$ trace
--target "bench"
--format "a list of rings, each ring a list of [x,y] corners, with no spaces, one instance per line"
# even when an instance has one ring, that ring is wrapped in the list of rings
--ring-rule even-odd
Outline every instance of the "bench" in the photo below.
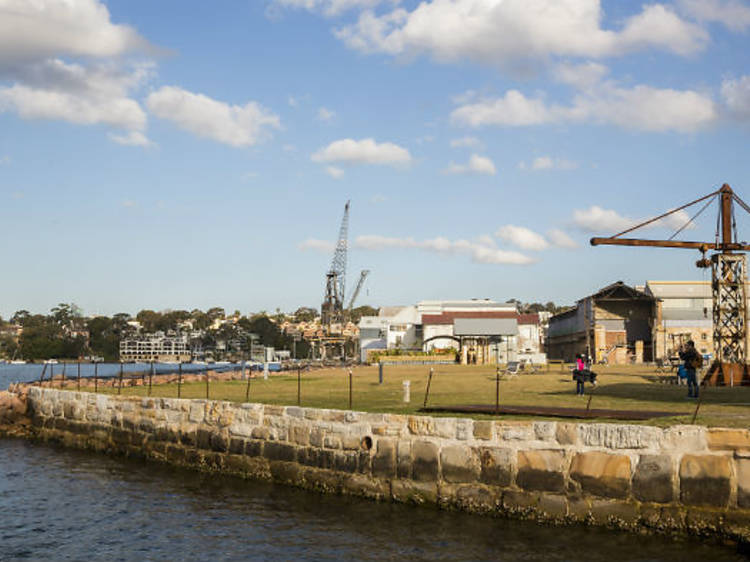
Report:
[[[511,361],[507,363],[507,364],[503,374],[502,378],[507,378],[509,379],[514,377],[518,377],[518,374],[521,367],[521,363],[517,361]]]

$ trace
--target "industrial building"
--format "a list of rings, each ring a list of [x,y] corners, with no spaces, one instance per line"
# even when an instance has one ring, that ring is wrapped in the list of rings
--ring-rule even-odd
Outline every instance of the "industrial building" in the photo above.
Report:
[[[595,361],[622,364],[632,362],[653,361],[653,344],[652,335],[657,299],[652,295],[618,281],[593,294],[578,300],[574,308],[550,317],[547,338],[547,353],[550,359],[561,359],[571,363],[578,354],[590,355]]]
[[[464,364],[484,364],[522,360],[537,363],[547,362],[543,349],[543,322],[547,318],[538,314],[519,314],[515,303],[500,303],[487,299],[481,300],[475,299],[463,301],[421,301],[417,305],[381,308],[377,317],[363,317],[359,322],[361,359],[365,363],[370,355],[377,350],[395,349],[427,351],[443,349],[456,349],[459,361]]]
[[[573,309],[550,317],[547,340],[547,352],[550,359],[574,360],[576,354],[590,354],[596,361],[616,364],[635,363],[674,359],[681,345],[692,339],[701,355],[713,355],[713,321],[711,284],[707,281],[648,281],[643,285],[634,287],[618,282],[578,301]]]

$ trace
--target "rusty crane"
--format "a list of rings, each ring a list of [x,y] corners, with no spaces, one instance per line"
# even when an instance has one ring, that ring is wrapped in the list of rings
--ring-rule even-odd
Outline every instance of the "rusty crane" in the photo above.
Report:
[[[721,188],[693,201],[636,225],[610,237],[593,237],[590,242],[592,246],[603,245],[696,249],[703,255],[695,264],[701,268],[711,268],[712,278],[714,362],[704,380],[704,384],[715,385],[750,385],[750,377],[747,364],[747,337],[746,252],[750,249],[750,245],[738,239],[734,212],[735,203],[750,214],[750,207],[725,183]],[[654,240],[635,238],[624,238],[623,236],[700,203],[705,203],[669,240]],[[714,242],[687,241],[673,240],[675,236],[689,226],[710,204],[718,199],[718,209],[716,236]]]

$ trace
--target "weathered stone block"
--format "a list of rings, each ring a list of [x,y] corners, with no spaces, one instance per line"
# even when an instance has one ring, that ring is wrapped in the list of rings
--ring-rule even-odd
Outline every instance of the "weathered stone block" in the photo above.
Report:
[[[714,450],[750,450],[750,431],[743,429],[726,429],[712,428],[707,430],[706,438],[709,449]]]
[[[190,422],[195,423],[202,423],[205,418],[205,404],[202,402],[194,402],[190,404],[190,408],[188,418]]]
[[[556,423],[547,421],[538,421],[534,422],[533,426],[536,439],[543,441],[550,441],[554,439],[556,434]]]
[[[230,439],[229,446],[229,452],[236,455],[244,455],[245,449],[245,440],[239,438],[234,437]]]
[[[290,437],[291,441],[299,445],[305,446],[309,444],[310,438],[310,433],[309,428],[303,425],[292,425],[290,433]]]
[[[475,484],[466,484],[458,485],[444,484],[439,487],[439,504],[442,506],[458,508],[459,510],[475,513],[490,513],[495,511],[502,506],[502,493],[484,486]]]
[[[630,457],[623,455],[615,455],[599,452],[577,453],[573,459],[570,470],[570,478],[580,483],[583,491],[604,497],[623,498],[627,496],[630,488],[631,468]]]
[[[390,478],[396,476],[396,440],[387,438],[381,438],[377,440],[376,452],[372,460],[372,475],[381,477]]]
[[[500,422],[495,422],[495,428],[498,439],[509,441],[530,441],[535,439],[535,435],[532,422],[520,421],[516,422],[512,421],[504,421]]]
[[[502,504],[504,509],[512,512],[523,511],[536,508],[539,502],[540,494],[535,492],[520,491],[512,490],[503,491],[502,498]]]
[[[750,458],[740,458],[735,460],[738,490],[737,495],[737,499],[739,507],[746,508],[750,508]]]
[[[646,426],[603,424],[578,424],[578,430],[580,441],[587,446],[598,447],[604,447],[612,449],[624,449],[659,448],[662,437],[662,429]]]
[[[556,425],[556,436],[557,442],[561,445],[574,445],[578,443],[578,431],[577,424],[571,423],[558,422]]]
[[[216,432],[212,432],[210,436],[210,445],[212,450],[219,452],[227,452],[229,443],[228,438],[224,433]]]
[[[511,484],[514,455],[510,449],[484,447],[479,449],[479,453],[481,468],[480,481],[486,484],[501,487],[506,487]]]
[[[538,510],[548,517],[558,519],[565,517],[568,511],[568,505],[566,497],[562,495],[542,494],[539,499],[538,506]]]
[[[296,448],[293,446],[288,444],[277,442],[265,442],[263,449],[263,456],[270,461],[275,461],[294,462],[296,459]]]
[[[609,524],[620,528],[631,527],[639,521],[640,515],[637,506],[633,503],[621,501],[603,500],[594,499],[591,503],[591,507],[590,512],[596,522],[600,524]]]
[[[562,451],[548,450],[532,450],[528,451],[517,451],[517,470],[516,483],[521,487],[530,490],[561,492],[564,490],[565,478],[564,471],[564,455]]]
[[[357,472],[357,464],[358,456],[356,453],[346,452],[334,452],[334,469],[338,471],[352,473]]]
[[[473,420],[469,419],[458,419],[456,422],[456,439],[464,441],[469,439],[473,434]]]
[[[480,471],[480,465],[478,457],[472,449],[464,446],[457,445],[455,446],[444,446],[441,451],[440,458],[443,479],[449,482],[456,483],[466,483],[475,482],[479,479]]]
[[[392,481],[391,490],[393,500],[399,502],[417,504],[436,504],[438,501],[438,490],[436,482],[419,482],[412,480],[401,480],[397,479]]]
[[[411,478],[412,446],[411,441],[399,440],[397,444],[397,474],[398,478]]]
[[[439,472],[439,449],[436,444],[428,441],[418,440],[413,443],[412,448],[412,471],[413,479],[417,481],[433,481],[437,480]]]
[[[684,455],[680,464],[679,474],[680,478],[680,491],[681,501],[688,505],[727,506],[730,494],[730,458],[716,455]]]
[[[636,499],[645,502],[669,503],[674,500],[673,486],[674,482],[674,471],[671,457],[667,455],[640,455],[638,463],[633,478],[633,494]]]
[[[493,429],[494,425],[492,421],[474,421],[474,438],[484,440],[491,440],[493,437]]]

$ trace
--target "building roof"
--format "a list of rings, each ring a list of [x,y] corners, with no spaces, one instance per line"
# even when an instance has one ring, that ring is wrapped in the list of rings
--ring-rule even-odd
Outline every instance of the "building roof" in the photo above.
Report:
[[[647,281],[646,287],[646,291],[655,297],[660,299],[671,298],[693,298],[712,299],[711,283],[707,281]]]
[[[588,298],[592,298],[595,300],[636,300],[653,301],[656,299],[651,295],[628,285],[621,281],[617,281],[601,289],[592,295],[579,300],[579,302]]]
[[[515,319],[519,314],[514,311],[451,311],[438,314],[422,314],[422,325],[453,324],[455,319],[459,318],[488,319]]]
[[[518,324],[533,324],[535,325],[539,323],[539,315],[535,313],[519,314],[518,312],[505,310],[500,310],[496,311],[450,311],[439,314],[422,314],[422,325],[444,325],[453,324],[456,319],[515,319]]]
[[[454,327],[453,332],[455,336],[485,336],[518,335],[518,325],[515,318],[456,318],[453,324]]]

